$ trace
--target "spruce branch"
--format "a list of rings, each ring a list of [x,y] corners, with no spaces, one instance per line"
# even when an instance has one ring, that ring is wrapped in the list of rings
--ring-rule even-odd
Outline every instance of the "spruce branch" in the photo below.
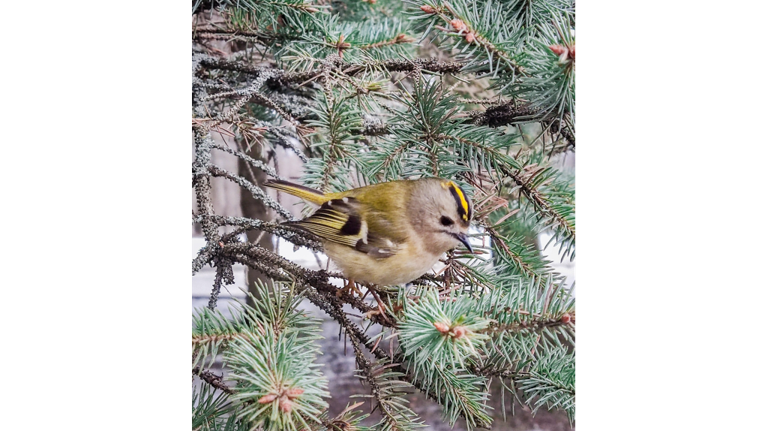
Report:
[[[282,224],[274,222],[265,222],[260,220],[243,217],[228,217],[217,215],[211,215],[206,217],[211,219],[219,226],[238,226],[248,230],[254,229],[278,236],[296,245],[306,247],[314,251],[321,252],[323,251],[322,245],[315,236],[304,230],[296,228],[288,224]],[[195,260],[200,261],[212,254],[206,245],[199,253]],[[193,221],[200,222],[203,216],[196,216]],[[196,272],[193,267],[193,274]]]
[[[370,415],[363,414],[356,410],[364,402],[358,402],[353,404],[348,404],[344,410],[332,419],[328,418],[328,411],[324,412],[318,417],[319,423],[310,423],[310,427],[305,431],[374,431],[374,428],[360,425],[360,423]]]
[[[197,314],[193,316],[193,330],[192,339],[193,359],[192,363],[193,367],[211,367],[215,363],[217,355],[228,348],[230,342],[239,337],[241,337],[247,332],[255,329],[247,324],[239,324],[235,322],[230,322],[217,310],[212,311],[207,308],[197,310]]]
[[[551,348],[544,351],[528,372],[520,375],[515,381],[526,397],[525,403],[532,407],[534,413],[543,406],[551,409],[556,407],[565,410],[570,420],[573,421],[575,410],[575,371],[573,354],[562,348]]]
[[[213,2],[193,2],[193,8],[220,6],[216,23],[198,13],[192,38],[223,58],[193,53],[193,129],[196,133],[193,184],[198,204],[192,220],[202,226],[206,242],[192,262],[193,274],[209,263],[215,267],[214,292],[227,282],[234,262],[256,269],[279,286],[291,282],[293,292],[322,308],[351,340],[360,374],[382,414],[381,427],[407,428],[412,425],[394,412],[388,417],[383,406],[409,407],[396,388],[416,388],[441,405],[449,424],[464,416],[469,428],[489,425],[487,384],[497,377],[524,391],[524,402],[533,408],[563,408],[572,416],[574,391],[571,379],[575,333],[575,302],[548,261],[533,246],[532,237],[551,229],[564,257],[575,248],[573,180],[553,170],[544,154],[571,150],[575,145],[572,83],[575,69],[575,45],[572,40],[573,8],[571,0],[417,3],[417,20],[400,19],[401,3],[379,0],[375,8],[364,2],[334,4],[326,14],[303,0],[217,0]],[[416,280],[417,288],[384,296],[386,320],[366,300],[340,291],[330,280],[343,275],[305,269],[264,248],[241,242],[241,233],[253,230],[272,233],[298,245],[321,251],[319,238],[287,225],[246,218],[217,216],[211,203],[211,176],[224,177],[261,199],[270,197],[254,183],[211,163],[211,150],[224,151],[277,179],[281,171],[238,150],[212,143],[210,132],[243,137],[249,148],[255,140],[271,154],[280,146],[295,152],[305,162],[302,183],[334,191],[386,180],[436,175],[454,180],[473,196],[476,224],[491,241],[476,256],[452,250],[443,261],[445,268]],[[227,412],[200,404],[200,429],[237,429],[260,424],[266,427],[302,428],[315,431],[356,427],[354,408],[332,420],[319,403],[310,403],[316,410],[295,413],[306,387],[277,377],[271,352],[279,341],[318,335],[318,327],[299,328],[276,316],[299,305],[276,300],[290,294],[269,292],[253,308],[236,309],[231,320],[206,307],[195,320],[193,367],[203,375],[206,363],[222,356],[229,371],[237,354],[249,359],[230,395],[217,389],[224,399],[248,393]],[[408,35],[424,31],[423,47],[448,49],[431,58],[420,58]],[[346,303],[384,328],[376,337],[366,333],[371,328],[344,311]],[[227,49],[248,48],[233,55],[216,50],[215,40],[243,42],[227,45]],[[521,126],[537,123],[539,135],[531,143]],[[259,369],[274,379],[254,379],[243,371]],[[214,390],[218,375],[206,375],[204,390]],[[393,340],[389,350],[378,345],[385,339]]]
[[[511,178],[525,197],[534,204],[535,209],[551,220],[556,234],[565,247],[565,254],[571,253],[575,243],[575,228],[572,203],[565,201],[556,201],[550,196],[542,192],[539,188],[552,178],[545,175],[552,172],[552,168],[538,168],[532,165],[514,171],[500,164],[499,168],[507,177]]]
[[[211,146],[213,142],[207,134],[207,131],[199,127],[194,127],[195,151],[195,158],[193,164],[193,185],[198,206],[198,214],[209,215],[214,213],[212,201],[210,196],[211,190],[210,176],[208,174],[211,158]],[[210,221],[207,220],[202,223],[202,229],[208,244],[214,243],[218,243],[219,235],[216,225]]]
[[[366,373],[366,379],[369,373],[375,377],[381,374],[375,369],[388,370],[389,374],[382,376],[391,379],[404,380],[403,384],[391,382],[394,386],[406,388],[412,385],[424,393],[427,397],[439,403],[443,402],[442,386],[438,383],[432,384],[435,380],[431,378],[419,377],[405,366],[406,358],[400,353],[391,356],[386,353],[356,325],[350,321],[341,308],[341,302],[334,295],[327,292],[318,292],[304,291],[304,295],[333,318],[340,323],[353,343],[364,345],[379,360],[375,364],[365,359],[366,362],[358,362],[360,371]],[[477,413],[480,417],[477,427],[485,427],[487,420],[483,414],[484,408],[477,406],[475,410],[468,411],[464,409],[462,404],[455,404],[450,409],[446,409],[446,413],[454,423],[458,416],[464,417],[473,424],[472,414]],[[463,391],[453,395],[456,399],[467,396]],[[448,376],[447,372],[442,372],[443,377]],[[468,419],[466,415],[471,415]]]
[[[283,75],[282,70],[274,68],[261,66],[257,67],[245,61],[237,61],[222,59],[211,57],[203,57],[200,62],[200,68],[202,69],[215,70],[213,69],[238,72],[250,75],[259,76],[265,73],[272,75],[268,80],[278,80],[280,75]]]
[[[498,106],[507,103],[497,98],[482,98],[484,99],[465,98],[460,97],[456,100],[462,103],[471,104],[483,105],[494,106]]]
[[[575,134],[568,115],[562,120],[557,118],[552,121],[550,127],[550,132],[554,134],[558,134],[567,141],[568,145],[565,149],[571,149],[575,148]]]
[[[494,76],[499,73],[501,69],[514,75],[523,75],[527,73],[516,61],[518,45],[514,42],[519,38],[519,29],[516,23],[503,20],[502,5],[492,1],[486,1],[479,11],[475,3],[466,4],[459,2],[450,3],[445,2],[438,6],[428,5],[422,5],[421,9],[428,19],[425,25],[429,28],[433,28],[445,35],[456,40],[455,46],[464,43],[471,50],[463,56],[473,58],[471,68],[478,72],[487,66]],[[487,61],[482,62],[473,55],[477,52],[486,54]],[[445,27],[439,26],[436,22],[441,22]]]
[[[345,292],[340,292],[339,288],[329,283],[329,275],[325,270],[315,271],[304,268],[282,257],[254,244],[241,244],[226,244],[221,249],[222,255],[230,257],[234,260],[264,272],[277,280],[290,282],[294,281],[303,285],[309,285],[321,292],[337,296],[344,302],[349,304],[363,313],[367,313],[376,309],[370,306],[359,298]],[[378,315],[373,315],[372,320],[384,326],[392,326],[391,322]]]
[[[237,101],[228,113],[218,119],[233,119],[238,109],[242,108],[247,103],[255,103],[273,110],[291,124],[299,130],[302,130],[302,123],[280,107],[275,101],[263,94],[257,93],[253,85],[248,88],[244,89],[225,91],[213,94],[206,97],[201,101],[205,102],[228,98],[233,98]],[[271,71],[268,75],[272,75]]]
[[[218,376],[211,372],[207,370],[201,370],[201,368],[196,366],[192,369],[192,374],[197,375],[200,379],[204,381],[213,387],[221,391],[230,395],[234,393],[223,381],[223,376]]]
[[[279,203],[275,201],[260,188],[242,177],[225,170],[214,165],[209,165],[208,169],[212,176],[225,178],[237,184],[247,190],[253,195],[255,199],[262,201],[266,206],[276,211],[281,216],[288,220],[294,220],[293,215]]]
[[[560,318],[554,317],[549,318],[522,310],[516,312],[523,314],[528,314],[533,316],[535,320],[516,323],[491,324],[486,330],[480,332],[486,334],[493,335],[498,333],[507,332],[535,331],[539,331],[545,328],[551,328],[565,326],[574,327],[571,325],[575,324],[575,317],[569,313],[564,313]]]
[[[430,363],[443,367],[463,367],[467,358],[478,354],[477,349],[488,337],[480,332],[492,322],[473,310],[474,302],[465,296],[438,297],[436,289],[428,288],[414,293],[419,299],[417,303],[409,299],[403,303],[403,316],[398,323],[400,341],[407,358],[418,364]]]
[[[227,394],[214,388],[209,385],[204,385],[199,389],[193,387],[192,398],[192,430],[229,431],[247,431],[248,427],[246,423],[238,420],[232,413],[236,407],[229,402]]]
[[[520,78],[518,85],[505,87],[502,91],[515,99],[527,101],[530,106],[537,109],[540,118],[556,118],[561,119],[566,115],[573,116],[575,107],[575,41],[571,32],[571,26],[567,14],[553,14],[549,25],[540,25],[541,37],[535,39],[527,45],[528,52],[523,61],[529,74]]]
[[[228,147],[222,145],[214,144],[212,148],[220,150],[226,152],[235,156],[241,159],[250,164],[250,165],[259,169],[266,173],[266,174],[278,179],[285,180],[275,170],[263,162],[255,159],[246,154],[241,151],[234,150]]]
[[[574,4],[573,0],[556,0],[540,1],[518,0],[508,0],[507,3],[508,16],[513,20],[521,24],[526,30],[528,35],[527,40],[541,36],[541,27],[549,24],[553,14],[560,13],[566,13],[572,20],[574,13]]]
[[[239,30],[232,30],[214,29],[200,28],[193,31],[193,39],[198,40],[215,40],[236,41],[253,42],[268,46],[272,44],[277,40],[287,38],[290,36],[286,36],[279,37],[276,33],[260,32],[250,32]]]
[[[225,356],[228,365],[232,371],[228,378],[238,384],[231,389],[235,392],[230,398],[241,407],[237,413],[240,418],[271,431],[289,430],[297,431],[303,427],[309,427],[307,419],[320,423],[317,418],[329,406],[323,399],[331,396],[327,391],[327,380],[317,369],[318,365],[313,363],[319,351],[313,341],[315,337],[301,336],[296,332],[283,332],[276,334],[271,327],[267,326],[262,333],[247,333],[243,339],[235,339]]]
[[[574,299],[570,291],[565,290],[563,284],[547,279],[543,291],[538,280],[501,285],[499,289],[489,292],[481,298],[477,307],[485,316],[495,320],[484,332],[489,337],[487,342],[481,349],[482,355],[480,360],[473,361],[468,368],[475,374],[491,377],[519,377],[539,361],[539,356],[554,348],[570,349],[574,340],[575,318]]]
[[[388,386],[393,385],[397,387],[407,388],[413,385],[423,392],[428,398],[440,403],[442,398],[440,386],[430,386],[431,380],[420,378],[403,365],[406,359],[402,354],[388,355],[355,324],[351,322],[342,309],[340,301],[333,295],[326,292],[313,292],[305,291],[304,295],[342,325],[346,333],[352,341],[354,346],[358,344],[364,345],[378,360],[375,364],[362,357],[365,361],[361,363],[357,355],[359,370],[365,373],[366,378],[370,375],[376,376],[388,369],[388,374],[381,378],[404,380],[403,383],[391,382]],[[469,413],[458,406],[449,411],[449,415],[453,416],[457,413],[464,418]]]
[[[535,117],[539,110],[530,106],[523,105],[517,106],[520,104],[510,101],[509,102],[488,108],[487,110],[470,113],[470,118],[475,125],[485,125],[493,128],[500,127],[520,121],[527,122]]]
[[[417,58],[415,59],[391,59],[379,61],[371,61],[360,63],[339,62],[338,70],[342,73],[348,76],[354,76],[367,70],[383,70],[389,72],[406,72],[425,71],[444,74],[458,74],[467,63],[463,62],[450,62],[440,61],[436,59],[425,59]],[[299,72],[287,72],[270,79],[282,84],[302,83],[323,77],[323,69],[321,69]],[[263,72],[254,70],[250,73],[258,74]],[[247,69],[242,71],[247,73]]]
[[[321,156],[312,160],[307,167],[304,182],[310,187],[326,192],[333,190],[339,191],[350,188],[351,184],[348,179],[350,177],[352,165],[359,163],[357,154],[361,149],[359,144],[353,139],[352,130],[361,127],[361,113],[351,105],[349,101],[335,96],[332,92],[324,93],[313,110],[318,119],[308,123],[316,130],[311,136],[316,142],[313,149]]]
[[[277,283],[274,289],[263,283],[256,282],[255,288],[259,297],[258,301],[250,292],[247,293],[254,305],[250,306],[237,300],[234,307],[230,306],[230,311],[234,318],[228,320],[220,311],[206,308],[197,309],[193,317],[192,347],[193,351],[193,366],[206,367],[205,359],[209,357],[212,364],[219,353],[228,349],[233,341],[246,338],[247,334],[264,334],[264,328],[269,327],[277,334],[288,332],[304,332],[319,323],[315,320],[295,310],[303,297],[295,286]]]
[[[441,366],[428,370],[429,376],[426,380],[427,384],[431,386],[438,395],[438,402],[443,405],[443,411],[450,425],[454,425],[460,416],[465,418],[468,430],[476,428],[490,429],[492,419],[488,413],[490,408],[487,404],[489,397],[485,378],[462,371],[445,368]]]
[[[241,303],[232,312],[234,319],[226,319],[220,312],[202,309],[198,312],[193,333],[193,346],[198,359],[193,362],[193,373],[198,375],[209,384],[228,394],[239,408],[233,412],[241,420],[262,425],[266,429],[297,429],[296,424],[307,425],[305,418],[315,420],[327,407],[322,398],[330,396],[325,389],[328,383],[317,370],[313,360],[320,351],[314,344],[320,321],[307,317],[296,309],[302,297],[296,294],[293,286],[278,285],[274,291],[263,284],[257,284],[261,299],[251,306]],[[211,356],[213,361],[220,349],[224,351],[224,363],[232,370],[228,378],[238,383],[233,387],[228,387],[220,377],[204,370],[198,364],[201,357]]]
[[[234,284],[234,275],[232,266],[233,262],[229,259],[225,258],[216,258],[214,260],[216,269],[213,286],[208,305],[208,308],[212,310],[216,308],[218,297],[223,283],[226,285],[230,285]]]
[[[358,376],[369,385],[372,396],[375,400],[383,416],[382,421],[378,424],[379,430],[408,431],[425,427],[419,419],[417,415],[407,406],[408,402],[404,397],[412,386],[401,379],[405,374],[394,370],[386,360],[372,362],[366,358],[359,346],[360,341],[351,336],[355,357],[358,367]]]
[[[198,252],[197,256],[193,259],[192,264],[192,275],[194,275],[213,260],[216,252],[214,251],[212,243],[206,243]]]
[[[497,231],[495,227],[485,225],[484,229],[491,239],[493,245],[496,250],[501,252],[504,259],[521,274],[527,277],[533,278],[541,276],[549,272],[547,266],[549,262],[543,262],[538,253],[529,246],[525,245],[522,241],[503,236]]]

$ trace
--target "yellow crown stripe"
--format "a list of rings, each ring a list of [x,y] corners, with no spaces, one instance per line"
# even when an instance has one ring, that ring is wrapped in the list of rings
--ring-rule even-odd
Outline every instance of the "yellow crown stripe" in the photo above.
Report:
[[[461,206],[463,210],[462,217],[464,220],[468,220],[468,216],[469,210],[468,203],[464,194],[462,190],[455,182],[451,181],[450,183],[460,200]]]

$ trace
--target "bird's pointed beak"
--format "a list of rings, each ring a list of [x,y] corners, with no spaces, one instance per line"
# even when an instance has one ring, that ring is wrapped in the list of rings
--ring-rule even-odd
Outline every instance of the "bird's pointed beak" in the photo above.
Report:
[[[454,235],[460,242],[464,244],[471,254],[472,252],[473,254],[473,250],[471,246],[468,238],[466,234],[462,233],[459,233]]]

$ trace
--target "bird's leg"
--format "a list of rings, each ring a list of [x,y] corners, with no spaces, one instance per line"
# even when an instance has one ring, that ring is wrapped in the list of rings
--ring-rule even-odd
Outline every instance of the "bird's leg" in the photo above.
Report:
[[[359,294],[357,295],[362,296],[362,294],[359,289],[358,290],[353,279],[349,278],[345,287],[337,291],[337,297],[340,297],[342,293],[346,293],[352,295],[353,295],[353,292]]]

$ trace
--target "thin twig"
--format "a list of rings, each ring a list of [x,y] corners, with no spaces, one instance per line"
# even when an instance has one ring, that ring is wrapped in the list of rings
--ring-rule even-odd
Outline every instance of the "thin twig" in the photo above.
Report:
[[[192,371],[193,374],[198,376],[199,378],[215,388],[221,390],[221,391],[231,395],[235,392],[225,384],[223,382],[223,376],[218,376],[207,370],[201,370],[200,367],[194,367]]]

